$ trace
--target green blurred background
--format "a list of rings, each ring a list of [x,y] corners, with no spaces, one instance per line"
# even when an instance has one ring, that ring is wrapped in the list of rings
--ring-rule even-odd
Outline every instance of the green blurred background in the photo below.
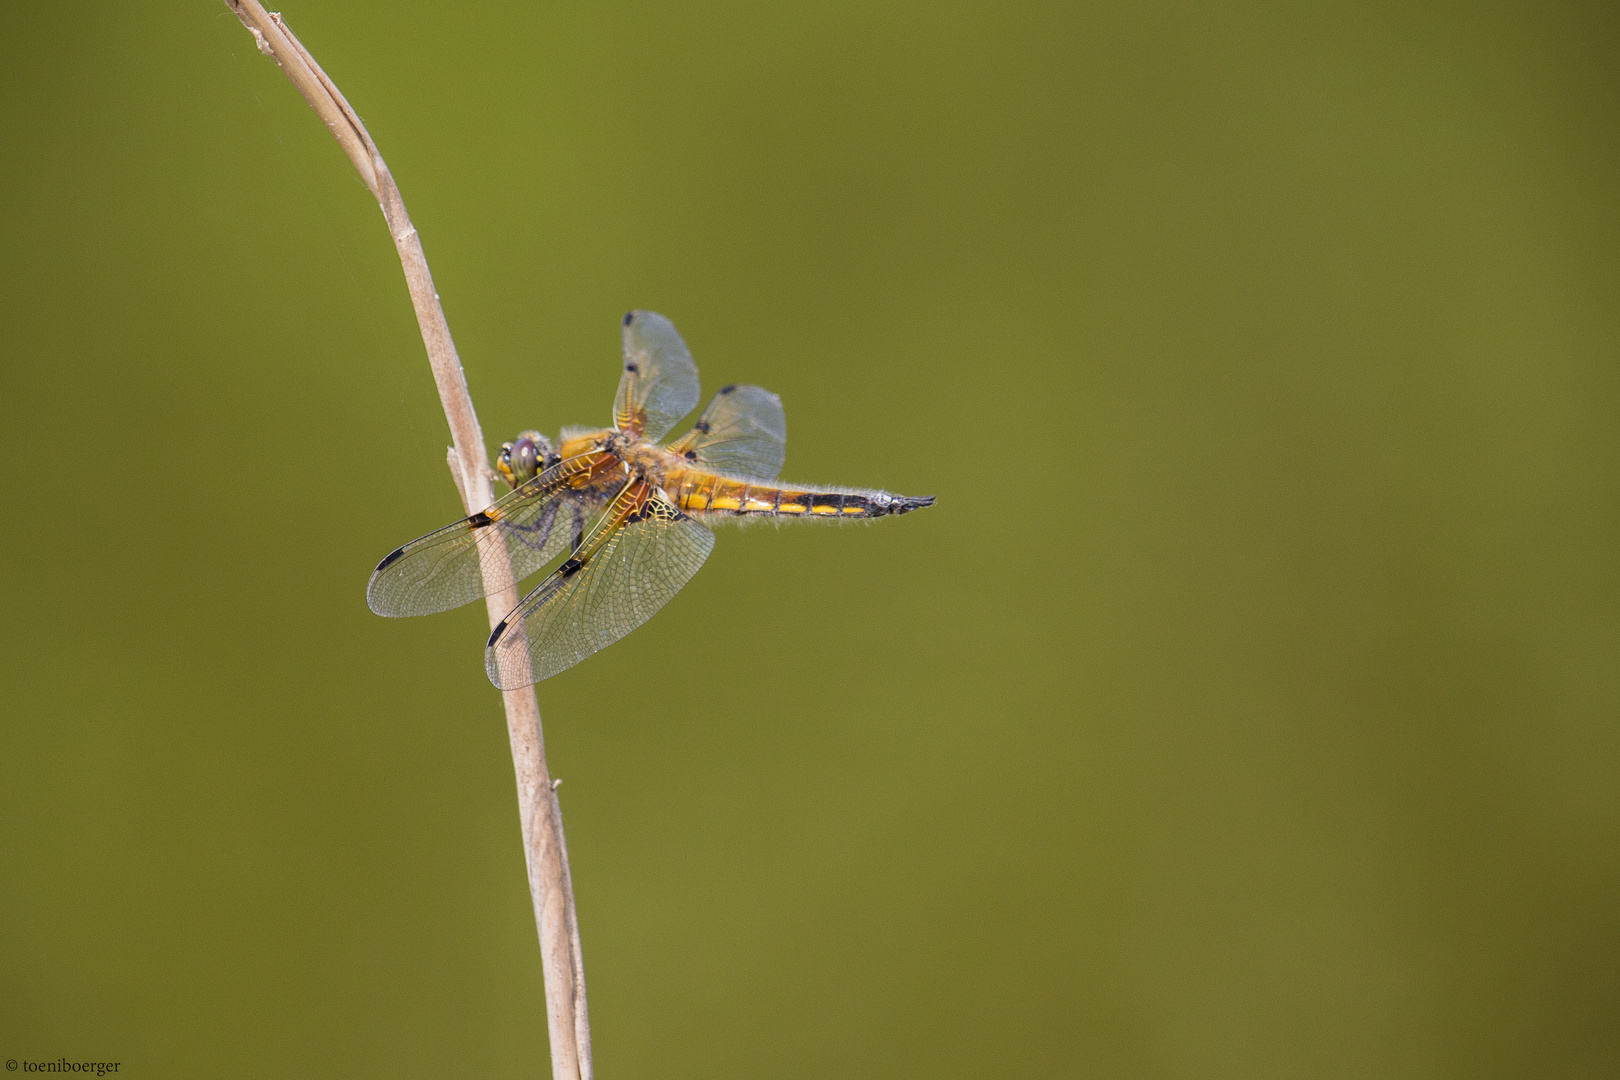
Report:
[[[725,530],[704,572],[641,632],[539,689],[576,879],[601,1077],[1591,1077],[1620,1075],[1620,15],[1612,4],[887,4],[287,4],[286,17],[372,127],[423,235],[488,437],[609,419],[622,311],[647,306],[675,319],[712,388],[750,380],[782,393],[791,429],[786,477],[939,496],[933,510],[871,527]],[[482,671],[483,608],[393,622],[367,612],[363,585],[378,556],[458,514],[443,459],[447,434],[382,217],[325,129],[219,3],[0,7],[0,302],[5,604],[0,640],[0,1056],[118,1060],[132,1077],[541,1075],[547,1070],[541,981],[501,708]]]

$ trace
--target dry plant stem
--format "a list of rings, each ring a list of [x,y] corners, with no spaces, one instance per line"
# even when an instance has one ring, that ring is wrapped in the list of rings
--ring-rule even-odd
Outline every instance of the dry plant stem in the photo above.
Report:
[[[408,217],[401,195],[365,126],[334,85],[277,14],[267,13],[257,0],[224,0],[253,35],[261,51],[273,58],[332,132],[381,207],[398,252],[453,441],[449,457],[451,472],[468,514],[482,510],[494,500],[484,440],[420,240]],[[521,829],[542,954],[554,1080],[592,1080],[590,1043],[579,935],[559,804],[545,761],[540,713],[533,687],[503,693],[519,796]],[[487,597],[491,628],[519,602],[516,586]],[[502,572],[500,567],[485,563],[486,578]]]

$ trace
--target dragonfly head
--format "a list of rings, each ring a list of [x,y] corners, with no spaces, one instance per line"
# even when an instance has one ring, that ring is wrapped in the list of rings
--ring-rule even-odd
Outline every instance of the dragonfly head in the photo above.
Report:
[[[556,463],[559,459],[549,439],[537,431],[524,431],[515,441],[504,443],[495,463],[497,470],[510,486],[515,488],[533,478],[541,471]]]

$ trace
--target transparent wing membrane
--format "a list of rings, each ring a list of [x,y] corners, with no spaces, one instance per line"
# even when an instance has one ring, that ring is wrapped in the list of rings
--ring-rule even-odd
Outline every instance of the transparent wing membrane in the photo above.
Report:
[[[714,534],[657,496],[649,496],[646,484],[632,481],[605,512],[600,524],[575,557],[566,561],[521,602],[493,634],[485,654],[489,678],[501,689],[512,689],[552,677],[632,632],[666,604],[697,572],[713,548]]]
[[[695,426],[669,448],[679,453],[694,455],[692,459],[724,473],[763,480],[775,480],[785,461],[785,417],[779,397],[757,386],[735,384],[718,392]]]
[[[590,469],[595,455],[583,455],[565,460],[506,495],[483,511],[419,538],[383,558],[366,587],[368,606],[380,616],[417,616],[449,610],[508,587],[529,576],[576,543],[590,520],[600,512],[607,498],[601,491],[572,489],[570,479]],[[503,550],[507,559],[485,557]]]
[[[689,350],[671,322],[656,313],[638,310],[626,314],[623,325],[624,368],[614,404],[615,424],[620,430],[651,442],[657,441],[698,405],[700,391],[699,376]]]

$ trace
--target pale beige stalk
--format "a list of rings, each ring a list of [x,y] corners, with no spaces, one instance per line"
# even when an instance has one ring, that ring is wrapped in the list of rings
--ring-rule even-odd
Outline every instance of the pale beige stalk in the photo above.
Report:
[[[261,51],[273,58],[332,132],[381,207],[398,252],[453,441],[449,457],[453,478],[468,514],[482,510],[494,500],[484,441],[465,379],[417,232],[410,222],[401,195],[371,137],[353,109],[278,14],[266,12],[257,0],[224,0],[253,35]],[[537,700],[533,687],[503,693],[518,788],[522,837],[541,947],[554,1080],[592,1080],[589,1028],[579,934],[558,799],[547,769]],[[515,586],[488,596],[487,606],[492,629],[519,601]],[[486,562],[484,576],[507,580],[511,571]],[[485,553],[489,558],[505,560],[504,552]]]

